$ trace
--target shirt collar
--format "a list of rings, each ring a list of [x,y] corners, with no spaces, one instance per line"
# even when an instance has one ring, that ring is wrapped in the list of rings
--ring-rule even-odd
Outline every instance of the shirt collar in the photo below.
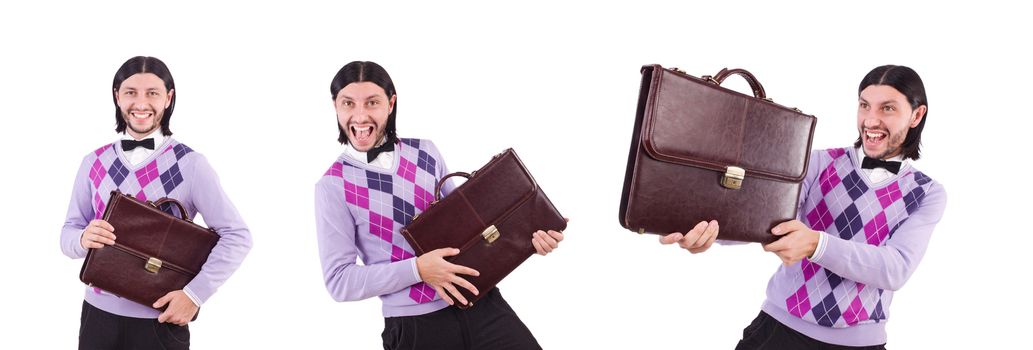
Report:
[[[140,139],[141,140],[148,138],[154,138],[154,143],[156,148],[162,144],[163,144],[166,138],[162,133],[160,128],[157,128],[149,134]],[[123,132],[120,140],[134,140],[136,139],[127,132]]]

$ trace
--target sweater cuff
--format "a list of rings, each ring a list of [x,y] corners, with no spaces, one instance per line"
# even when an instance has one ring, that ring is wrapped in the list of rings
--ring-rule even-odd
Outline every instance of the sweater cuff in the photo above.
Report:
[[[816,247],[814,251],[809,258],[810,261],[814,262],[821,259],[825,251],[829,238],[827,233],[822,231],[818,231],[819,235],[819,239]]]
[[[184,286],[183,291],[188,297],[195,305],[195,306],[200,307],[201,303],[199,302],[199,298],[191,291],[189,287],[185,287]]]
[[[411,265],[412,273],[414,277],[416,282],[418,283],[423,281],[419,273],[417,263],[417,258],[411,258]]]

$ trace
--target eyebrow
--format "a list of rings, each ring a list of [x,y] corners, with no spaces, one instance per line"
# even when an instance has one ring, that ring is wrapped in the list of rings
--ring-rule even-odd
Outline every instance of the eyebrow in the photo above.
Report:
[[[379,95],[373,94],[375,95],[371,95],[365,98],[365,100],[370,100],[376,98],[383,98]],[[342,94],[338,97],[345,99],[351,100],[355,100],[356,99],[352,97],[347,95]]]
[[[888,100],[880,103],[878,104],[881,105],[893,105],[897,104],[897,101],[893,100]],[[872,104],[862,97],[859,96],[859,101],[865,103],[870,104]]]

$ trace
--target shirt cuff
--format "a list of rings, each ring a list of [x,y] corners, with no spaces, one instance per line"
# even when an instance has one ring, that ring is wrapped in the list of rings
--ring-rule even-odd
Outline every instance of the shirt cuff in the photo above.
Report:
[[[80,256],[84,256],[87,254],[88,250],[87,248],[82,246],[82,238],[85,233],[86,229],[84,228],[81,232],[77,244],[73,245],[75,251],[81,254],[80,255]]]
[[[829,240],[828,234],[822,231],[818,231],[819,235],[819,239],[816,247],[814,251],[808,259],[813,262],[817,260],[820,260],[825,251],[825,247],[827,246],[828,238]]]
[[[417,283],[422,282],[424,282],[423,281],[419,273],[417,263],[417,258],[411,258],[410,260],[412,261],[411,265],[412,269],[412,272]]]
[[[189,288],[190,287],[184,287],[183,291],[188,297],[195,305],[198,309],[201,305],[200,301],[199,300]]]

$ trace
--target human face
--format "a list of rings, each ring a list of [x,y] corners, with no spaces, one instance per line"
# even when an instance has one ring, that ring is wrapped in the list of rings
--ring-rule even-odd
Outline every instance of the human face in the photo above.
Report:
[[[114,90],[115,97],[123,118],[127,125],[127,132],[136,139],[142,138],[160,127],[160,123],[165,110],[171,103],[174,91],[166,89],[163,81],[157,75],[150,73],[137,73],[124,80],[118,89]]]
[[[857,123],[865,155],[871,158],[884,160],[897,156],[902,152],[901,148],[909,129],[916,127],[924,116],[927,107],[923,105],[912,109],[905,96],[894,88],[887,85],[870,85],[861,92],[858,100]]]
[[[365,152],[371,149],[379,143],[385,135],[387,120],[393,108],[396,98],[393,94],[389,99],[384,89],[372,82],[356,82],[348,85],[339,91],[334,103],[340,127],[344,129],[350,144],[358,151]]]

